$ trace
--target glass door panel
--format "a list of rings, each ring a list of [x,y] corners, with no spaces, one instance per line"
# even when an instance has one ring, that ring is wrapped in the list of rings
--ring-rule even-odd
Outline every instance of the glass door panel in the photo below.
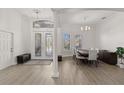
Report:
[[[45,50],[47,58],[48,57],[52,57],[53,51],[53,45],[52,34],[50,33],[46,33],[45,36],[45,41],[46,45],[45,43],[46,47],[45,45],[46,49]]]
[[[34,37],[35,35],[34,39],[35,37],[35,47],[34,50],[35,48],[34,54],[34,58],[39,59],[51,59],[53,54],[53,39],[52,32],[47,32],[43,31],[45,32],[35,32]]]
[[[35,33],[35,56],[40,57],[38,56],[42,56],[41,53],[42,55],[41,50],[41,42],[42,38],[41,33]]]

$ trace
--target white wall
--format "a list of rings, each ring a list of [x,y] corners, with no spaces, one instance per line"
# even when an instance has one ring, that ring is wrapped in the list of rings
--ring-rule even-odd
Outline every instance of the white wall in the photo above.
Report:
[[[82,32],[80,29],[81,24],[71,23],[71,18],[70,20],[71,14],[69,14],[63,13],[58,15],[58,26],[60,29],[60,31],[58,33],[58,46],[59,54],[62,54],[64,56],[72,55],[72,51],[64,51],[63,44],[63,34],[64,32],[69,33],[70,33],[71,37],[71,43],[73,46],[74,41],[74,38],[73,38],[75,34],[79,34],[82,35],[82,48],[87,49],[92,48],[107,49],[105,50],[115,51],[117,46],[118,47],[120,46],[124,47],[124,13],[120,12],[113,12],[115,13],[111,15],[113,16],[107,16],[107,19],[103,20],[99,20],[99,22],[97,23],[92,24],[94,25],[88,24],[92,27],[91,31],[86,32]]]
[[[71,48],[72,48],[75,42],[75,40],[74,36],[78,34],[82,35],[81,36],[82,44],[82,48],[87,49],[96,47],[96,25],[92,24],[92,25],[90,24],[88,25],[91,25],[92,28],[91,31],[86,32],[82,31],[81,31],[80,27],[81,29],[81,24],[75,22],[71,22],[73,14],[72,12],[72,14],[68,13],[61,13],[57,15],[57,27],[59,27],[58,34],[57,33],[58,37],[58,46],[57,44],[58,48],[58,53],[59,55],[68,56],[72,56],[73,54],[73,50],[67,51],[64,50],[63,39],[63,33],[69,33],[71,36]]]
[[[23,52],[26,53],[31,53],[31,21],[32,23],[31,19],[30,19],[27,17],[22,15],[21,20],[21,29],[22,33],[23,37],[22,35],[23,39],[22,37],[23,45]]]
[[[62,37],[61,41],[62,45],[61,44],[62,48],[61,46],[62,55],[65,56],[72,56],[73,54],[73,50],[72,49],[75,42],[74,36],[78,34],[82,36],[83,34],[80,30],[80,26],[75,24],[68,24],[64,25],[64,23],[61,27],[61,39]],[[64,43],[63,34],[66,33],[70,34],[70,41],[71,47],[70,45],[71,49],[72,50],[64,50]],[[81,36],[81,38],[82,38],[82,37]]]
[[[26,42],[30,42],[28,40],[30,39],[25,36],[28,36],[28,30],[29,32],[28,25],[28,19],[24,19],[26,18],[23,16],[14,9],[2,9],[1,7],[0,12],[0,30],[11,32],[14,34],[14,61],[10,63],[10,65],[12,64],[16,64],[16,56],[22,54],[26,52],[29,52],[28,48],[26,47],[28,47],[28,43]]]
[[[101,49],[106,49],[111,51],[115,51],[116,49],[116,47],[124,47],[124,13],[117,13],[112,16],[114,17],[109,18],[108,17],[105,21],[101,22],[102,23],[98,25],[97,30],[97,40],[96,38],[97,42],[97,47],[99,47]]]
[[[72,36],[70,37],[71,39],[70,44],[71,42],[71,48],[72,48],[75,42],[75,40],[74,36],[78,34],[81,35],[82,47],[84,49],[95,48],[96,46],[96,40],[95,42],[96,38],[96,30],[94,25],[91,26],[93,27],[91,31],[89,31],[85,32],[80,30],[81,25],[77,24],[70,24],[66,25],[68,24],[63,25],[65,24],[61,25],[61,26],[58,32],[58,50],[59,54],[58,52],[59,55],[68,56],[72,56],[73,54],[73,50],[67,51],[64,50],[64,46],[63,43],[64,45],[63,40],[63,33],[68,33]]]
[[[82,31],[83,35],[82,40],[82,48],[84,49],[97,48],[97,44],[96,40],[97,34],[96,29],[96,25],[89,25],[91,26],[91,30],[89,31]]]

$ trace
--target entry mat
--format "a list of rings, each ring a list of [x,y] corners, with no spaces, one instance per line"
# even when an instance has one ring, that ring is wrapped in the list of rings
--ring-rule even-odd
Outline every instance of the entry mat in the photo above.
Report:
[[[50,63],[54,61],[50,60],[43,60],[37,59],[35,60],[31,60],[23,64],[26,65],[49,65],[52,64]]]

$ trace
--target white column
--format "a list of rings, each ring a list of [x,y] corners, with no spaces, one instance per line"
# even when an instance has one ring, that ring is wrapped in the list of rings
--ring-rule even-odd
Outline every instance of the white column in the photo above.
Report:
[[[52,77],[58,78],[59,76],[58,63],[58,57],[57,44],[57,31],[56,20],[57,22],[56,17],[56,13],[54,11],[53,13],[55,20],[55,28],[53,34],[53,62],[52,66],[53,70]]]
[[[53,35],[53,62],[52,66],[53,70],[52,77],[57,77],[55,78],[59,77],[58,64],[58,60],[57,56],[58,58],[57,47],[57,29],[55,29]]]

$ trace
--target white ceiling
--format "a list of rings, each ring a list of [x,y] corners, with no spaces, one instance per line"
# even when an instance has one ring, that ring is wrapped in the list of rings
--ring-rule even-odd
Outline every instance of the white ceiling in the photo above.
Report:
[[[86,18],[85,21],[86,24],[92,24],[102,20],[104,17],[105,19],[109,18],[114,15],[117,11],[122,11],[120,12],[124,11],[124,9],[92,9],[76,8],[38,8],[40,9],[39,18],[44,19],[54,19],[53,11],[54,13],[54,11],[57,12],[58,16],[59,14],[59,20],[61,24],[80,24],[84,23],[84,17]],[[35,18],[37,17],[36,13],[35,13],[33,8],[21,8],[17,9],[18,11],[27,16],[31,18]]]
[[[40,11],[38,15],[38,18],[43,19],[53,19],[54,17],[53,18],[53,13],[51,9],[49,8],[38,8],[39,12]],[[17,11],[18,11],[24,15],[28,16],[30,18],[37,18],[37,15],[34,11],[37,9],[35,8],[18,8]]]
[[[93,24],[97,22],[102,21],[113,16],[115,14],[117,13],[114,11],[110,11],[96,10],[90,10],[80,11],[82,10],[78,11],[80,10],[75,11],[77,10],[72,11],[72,9],[70,13],[70,11],[65,13],[60,13],[59,15],[59,19],[61,24]]]
[[[97,10],[104,11],[113,11],[120,12],[124,12],[124,8],[53,8],[51,9],[60,13],[70,12],[79,11],[85,11],[92,10],[96,10],[99,11]]]

